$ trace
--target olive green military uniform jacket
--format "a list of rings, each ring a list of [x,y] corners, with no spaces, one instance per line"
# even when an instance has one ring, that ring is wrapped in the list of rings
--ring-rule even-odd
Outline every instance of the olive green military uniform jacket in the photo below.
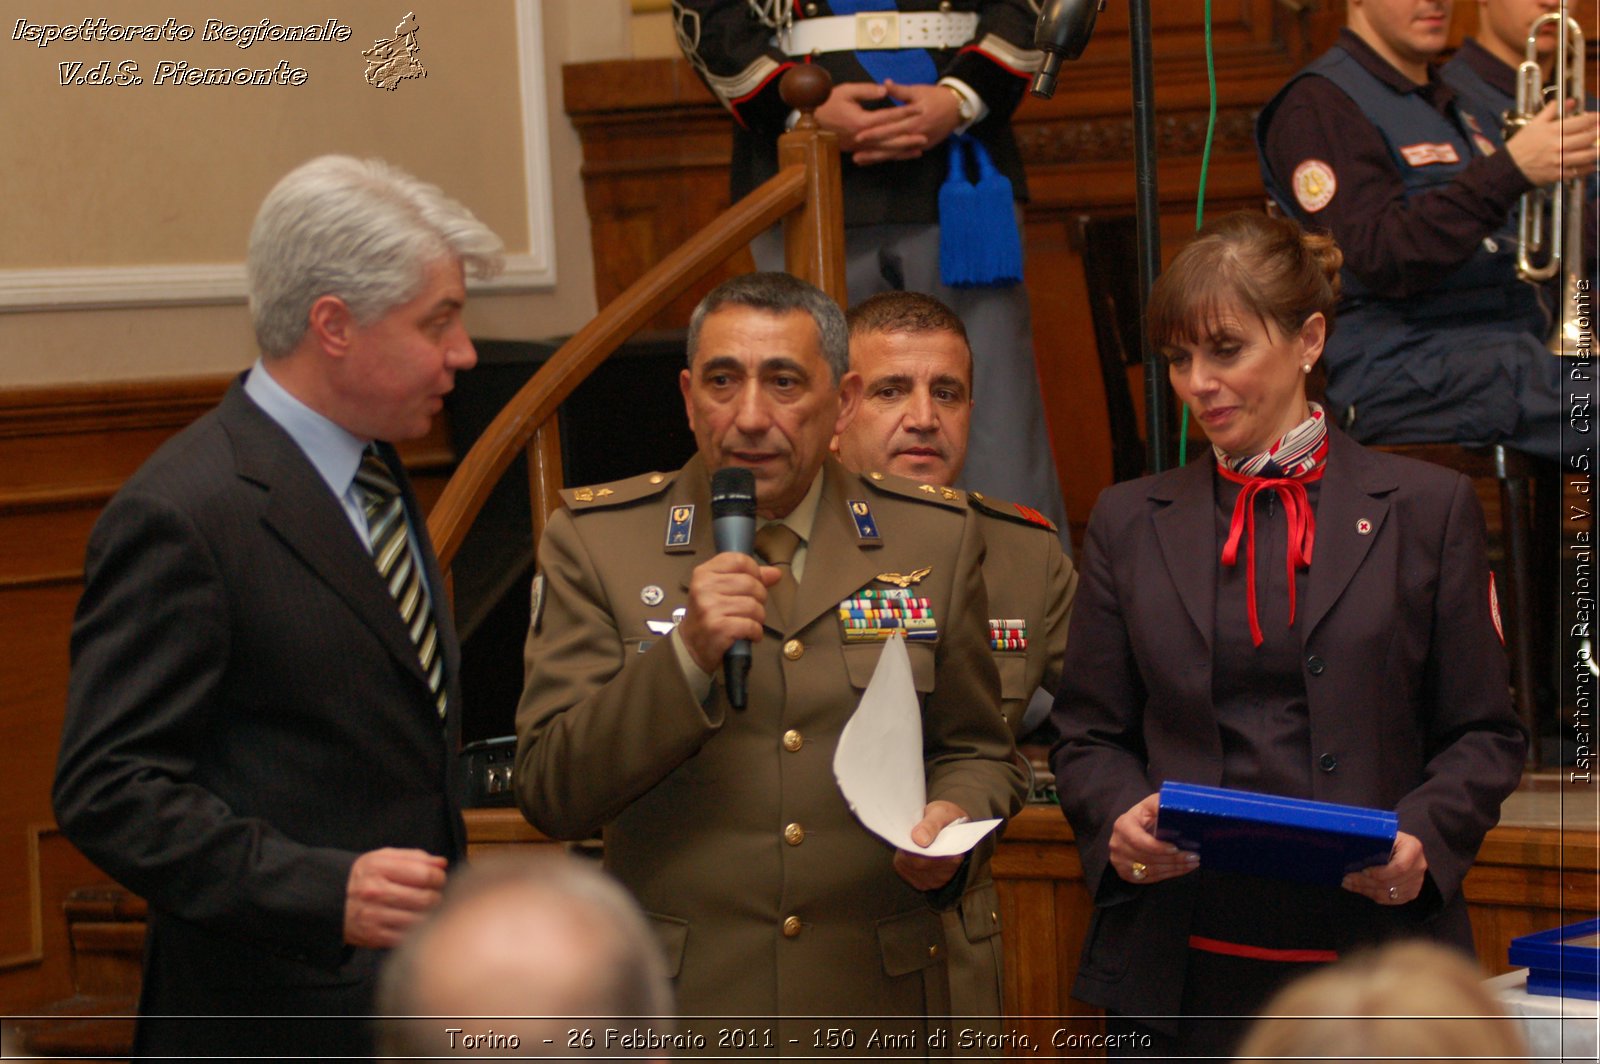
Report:
[[[973,492],[967,496],[986,543],[983,573],[989,607],[991,640],[1011,632],[1025,633],[1026,646],[991,646],[999,675],[1001,695],[1000,711],[1009,730],[1020,739],[1023,719],[1033,694],[1041,687],[1053,694],[1060,679],[1068,626],[1078,578],[1051,522],[1008,503]],[[1003,955],[1001,935],[978,938],[963,935],[963,910],[945,912],[952,1014],[970,1017],[1000,1017],[1003,1003]],[[991,876],[985,868],[966,893],[964,909],[997,897]],[[996,1019],[990,1022],[966,1021],[962,1024],[987,1034],[1001,1034],[1007,1027]],[[990,914],[998,924],[998,907]]]
[[[1026,647],[995,647],[994,654],[1000,678],[1002,712],[1009,727],[1019,737],[1025,711],[1035,691],[1042,687],[1053,695],[1059,682],[1078,576],[1071,560],[1064,553],[1055,526],[1037,513],[973,492],[968,495],[987,547],[982,570],[989,604],[991,633],[1019,620],[1026,635]]]
[[[517,717],[516,795],[527,819],[552,836],[576,839],[604,825],[606,864],[636,895],[662,936],[683,1016],[914,1016],[949,1012],[944,927],[928,896],[910,887],[892,868],[893,848],[860,825],[837,788],[832,767],[835,744],[876,666],[881,644],[847,641],[838,605],[862,589],[894,587],[885,574],[923,574],[910,587],[931,604],[938,639],[907,644],[922,709],[928,798],[951,800],[973,818],[1007,817],[1018,809],[1025,789],[997,703],[997,673],[986,640],[981,537],[963,496],[890,477],[875,480],[854,475],[829,458],[792,618],[768,621],[765,637],[754,645],[747,709],[733,710],[718,682],[703,705],[691,693],[668,634],[675,610],[685,606],[691,571],[714,555],[707,472],[697,457],[681,471],[564,493],[565,508],[554,514],[540,547],[541,584],[526,650],[527,682]],[[985,843],[942,898],[954,899],[969,919],[963,933],[980,938],[998,933],[995,899],[962,899],[964,888],[980,879],[991,844]],[[807,1040],[779,1051],[817,1051]]]

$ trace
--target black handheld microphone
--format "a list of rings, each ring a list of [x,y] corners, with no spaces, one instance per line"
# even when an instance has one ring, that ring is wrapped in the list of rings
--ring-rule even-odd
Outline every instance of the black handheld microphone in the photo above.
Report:
[[[1042,5],[1035,30],[1034,47],[1045,53],[1043,64],[1033,79],[1030,90],[1034,96],[1047,99],[1053,96],[1061,62],[1078,59],[1090,39],[1098,12],[1104,9],[1105,0],[1048,0]]]
[[[729,467],[715,471],[711,481],[711,506],[714,542],[717,552],[752,553],[756,522],[756,495],[754,475],[748,468]],[[748,640],[739,639],[724,654],[724,671],[725,687],[730,705],[741,710],[746,706],[746,679],[751,663],[751,648]]]

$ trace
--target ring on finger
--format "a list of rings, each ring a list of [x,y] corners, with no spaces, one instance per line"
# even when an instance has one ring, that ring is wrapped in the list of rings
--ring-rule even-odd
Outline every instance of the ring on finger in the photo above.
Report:
[[[1388,889],[1388,897],[1390,901],[1397,901],[1399,896],[1398,892],[1398,888],[1394,886],[1390,886]]]
[[[1130,864],[1130,874],[1132,879],[1136,881],[1141,881],[1145,879],[1147,875],[1147,866],[1143,863],[1135,861]]]

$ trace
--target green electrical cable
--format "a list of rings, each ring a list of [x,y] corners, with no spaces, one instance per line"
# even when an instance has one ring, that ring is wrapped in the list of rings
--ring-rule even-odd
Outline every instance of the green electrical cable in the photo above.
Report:
[[[1209,166],[1217,120],[1218,98],[1213,41],[1212,0],[1206,0],[1204,7],[1204,34],[1209,93],[1208,125],[1203,150],[1197,197],[1195,229],[1199,230],[1203,226],[1206,188]],[[1189,410],[1185,404],[1181,414],[1178,465],[1186,465],[1189,421]]]
[[[1195,229],[1200,229],[1204,221],[1205,198],[1210,159],[1217,120],[1218,98],[1213,41],[1212,0],[1206,0],[1204,7],[1204,34],[1209,93],[1208,126],[1204,144],[1197,196]]]

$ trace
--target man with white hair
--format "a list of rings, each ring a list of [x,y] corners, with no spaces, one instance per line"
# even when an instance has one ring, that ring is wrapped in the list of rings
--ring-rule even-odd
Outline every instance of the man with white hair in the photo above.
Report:
[[[672,987],[655,936],[635,902],[618,883],[583,859],[552,856],[486,859],[453,876],[442,901],[386,960],[379,981],[379,1052],[390,1060],[447,1056],[597,1056],[665,1057],[674,1045]]]
[[[262,358],[230,387],[219,406],[159,449],[113,498],[91,535],[72,640],[72,676],[53,797],[61,830],[108,874],[149,902],[151,912],[135,1050],[139,1056],[362,1056],[371,1052],[366,1021],[379,956],[439,900],[447,864],[464,853],[464,831],[452,784],[460,716],[455,632],[425,524],[392,443],[425,435],[457,373],[476,362],[462,319],[465,272],[492,273],[501,242],[465,208],[429,185],[385,164],[327,155],[295,169],[269,193],[254,222],[248,257],[250,309]],[[294,1022],[239,1019],[294,1015]]]

